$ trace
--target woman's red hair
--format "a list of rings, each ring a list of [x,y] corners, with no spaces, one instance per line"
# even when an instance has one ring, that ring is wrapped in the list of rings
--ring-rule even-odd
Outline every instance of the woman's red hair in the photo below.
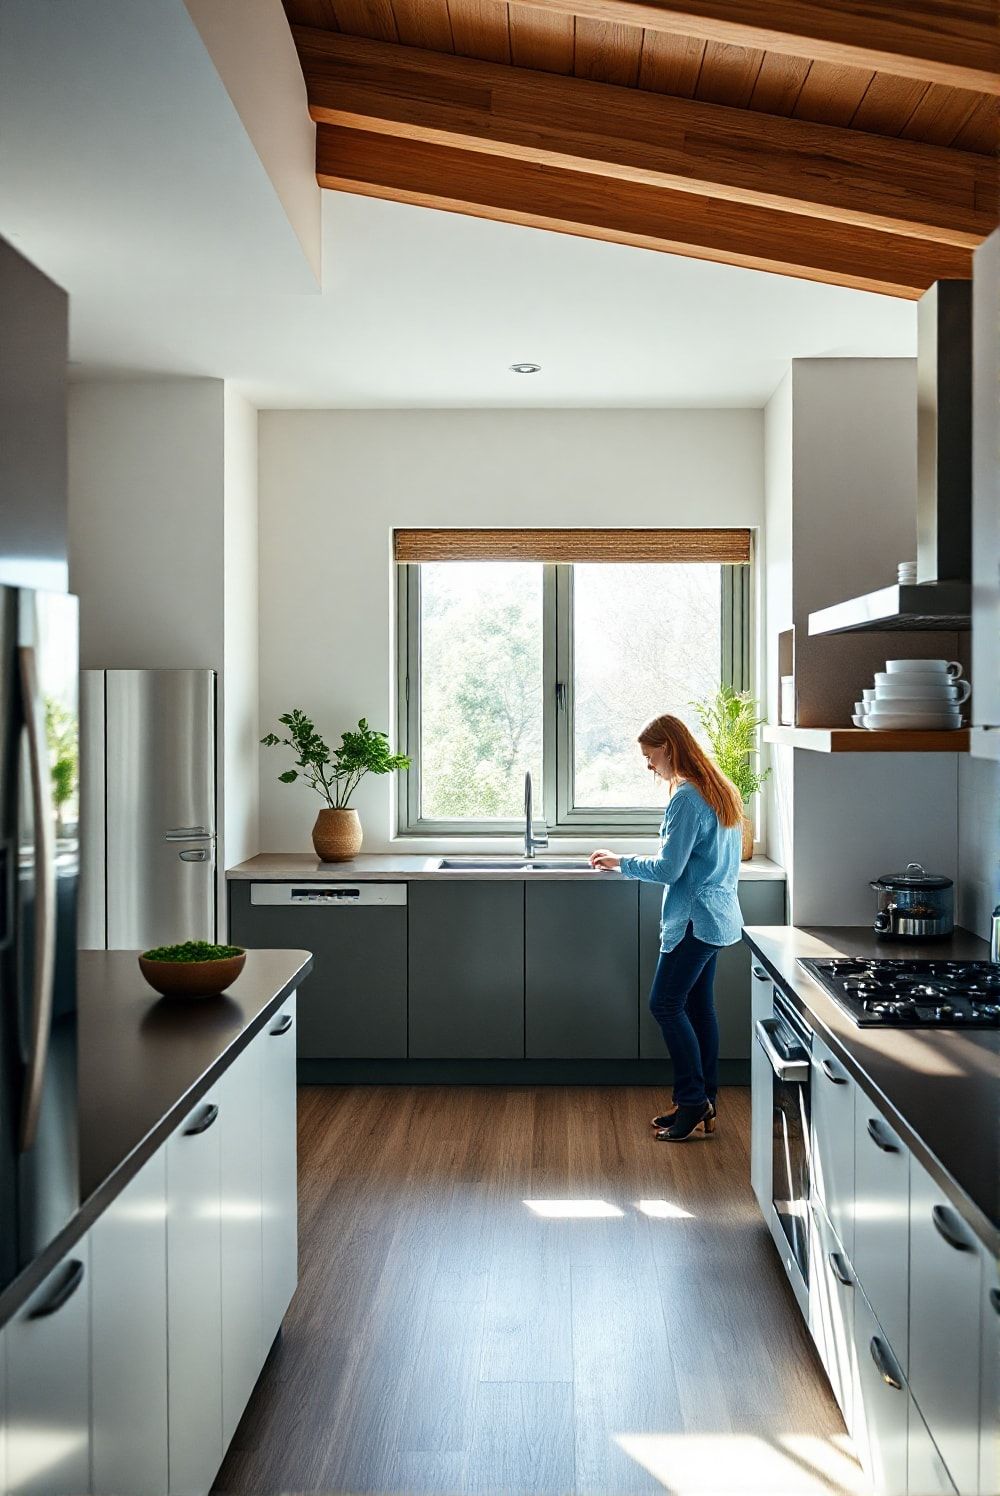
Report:
[[[638,735],[637,742],[649,748],[665,749],[669,757],[673,774],[693,784],[716,815],[721,825],[728,828],[738,826],[741,822],[744,812],[742,799],[736,787],[718,768],[697,741],[687,726],[676,716],[663,714],[646,723]]]

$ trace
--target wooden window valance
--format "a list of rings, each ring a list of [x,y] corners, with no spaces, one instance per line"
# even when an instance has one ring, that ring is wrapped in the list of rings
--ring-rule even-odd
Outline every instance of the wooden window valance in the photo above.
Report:
[[[553,563],[695,563],[738,564],[750,562],[751,530],[744,528],[691,529],[400,529],[394,531],[394,559],[400,563],[455,561],[511,561]]]

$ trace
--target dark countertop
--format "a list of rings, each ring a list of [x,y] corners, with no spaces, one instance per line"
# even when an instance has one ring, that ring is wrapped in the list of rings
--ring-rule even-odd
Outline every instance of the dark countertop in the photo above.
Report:
[[[312,956],[305,951],[251,950],[239,979],[221,997],[186,1001],[161,999],[144,983],[133,951],[82,951],[78,963],[79,1208],[58,1234],[0,1296],[0,1326],[10,1318],[236,1058],[312,968]]]
[[[745,928],[744,938],[774,978],[850,1072],[979,1237],[996,1255],[1000,1250],[1000,1149],[997,1123],[1000,1116],[1000,1030],[922,1030],[859,1028],[797,961],[800,957],[870,956],[924,959],[989,959],[988,943],[959,929],[950,940],[902,947],[879,941],[868,927],[797,928],[791,926]]]

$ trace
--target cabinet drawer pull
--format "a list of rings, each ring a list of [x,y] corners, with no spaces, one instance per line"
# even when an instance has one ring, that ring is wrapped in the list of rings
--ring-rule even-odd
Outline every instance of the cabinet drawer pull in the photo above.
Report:
[[[833,1251],[828,1254],[828,1259],[835,1276],[840,1283],[846,1286],[853,1286],[853,1281],[840,1253]]]
[[[871,1338],[870,1349],[872,1359],[884,1383],[896,1390],[902,1390],[902,1381],[897,1375],[895,1370],[884,1347],[877,1336]]]
[[[188,1136],[202,1134],[209,1129],[217,1119],[219,1112],[219,1105],[209,1104],[199,1119],[185,1129],[183,1134]]]
[[[867,1124],[867,1131],[872,1140],[881,1151],[889,1153],[900,1151],[899,1146],[881,1135],[877,1119],[869,1118]]]
[[[284,1034],[291,1028],[293,1021],[293,1014],[287,1013],[281,1017],[277,1026],[269,1031],[270,1036],[280,1036]]]
[[[953,1248],[960,1251],[968,1251],[972,1250],[971,1244],[964,1235],[960,1227],[956,1227],[952,1219],[954,1213],[944,1206],[936,1204],[932,1209],[932,1217],[933,1223],[940,1236]]]
[[[824,1057],[820,1061],[821,1066],[826,1077],[833,1083],[839,1085],[847,1084],[847,1077],[838,1073],[831,1062]]]
[[[760,966],[754,966],[752,969],[752,973],[755,978],[762,980],[769,980],[769,976],[766,970]]]
[[[67,1272],[62,1282],[49,1299],[29,1313],[29,1319],[36,1319],[49,1316],[62,1308],[78,1289],[83,1280],[85,1270],[83,1261],[75,1259],[68,1263]]]

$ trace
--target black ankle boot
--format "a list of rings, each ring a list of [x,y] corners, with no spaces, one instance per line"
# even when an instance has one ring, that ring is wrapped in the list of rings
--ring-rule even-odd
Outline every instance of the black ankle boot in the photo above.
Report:
[[[700,1104],[691,1106],[679,1105],[675,1113],[673,1123],[668,1127],[658,1130],[654,1135],[657,1141],[683,1141],[689,1139],[700,1127],[704,1126],[705,1132],[709,1131],[709,1124],[714,1124],[714,1113],[711,1103],[707,1101]]]

